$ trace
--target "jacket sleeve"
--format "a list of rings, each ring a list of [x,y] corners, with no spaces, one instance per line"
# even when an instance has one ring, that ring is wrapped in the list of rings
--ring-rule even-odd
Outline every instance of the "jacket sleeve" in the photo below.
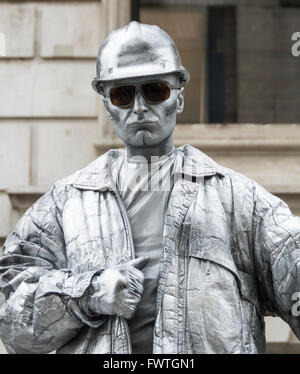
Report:
[[[255,184],[254,195],[253,236],[254,258],[254,262],[258,278],[259,288],[262,298],[264,306],[265,314],[278,315],[289,324],[297,337],[300,338],[300,313],[297,313],[296,302],[300,295],[300,218],[293,215],[287,205],[280,199],[266,191],[259,185]]]
[[[0,291],[5,295],[5,300],[0,309],[0,336],[6,348],[9,353],[48,353],[58,348],[74,337],[83,326],[99,327],[103,322],[101,318],[94,320],[84,314],[78,306],[77,301],[89,287],[92,277],[99,272],[91,271],[79,274],[73,274],[68,270],[65,250],[64,237],[61,222],[61,211],[58,206],[58,200],[54,187],[50,191],[40,198],[24,215],[18,223],[14,231],[8,236],[4,246],[3,255],[0,259]]]

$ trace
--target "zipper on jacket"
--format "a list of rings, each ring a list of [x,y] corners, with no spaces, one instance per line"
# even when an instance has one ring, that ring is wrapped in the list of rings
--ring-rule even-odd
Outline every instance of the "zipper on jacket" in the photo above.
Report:
[[[115,194],[120,207],[122,216],[123,216],[125,225],[128,233],[129,239],[129,243],[131,255],[131,259],[134,259],[135,257],[134,245],[131,227],[127,211],[124,203],[117,189],[114,192]]]
[[[131,227],[127,211],[124,203],[117,189],[116,188],[114,192],[120,207],[121,213],[123,217],[124,222],[129,238],[129,243],[131,255],[131,259],[135,259],[135,255],[133,239],[131,228]],[[132,352],[132,344],[131,337],[129,329],[128,324],[125,318],[121,317],[123,320],[126,331],[128,343],[128,353],[131,354]]]
[[[179,232],[180,238],[179,243],[177,247],[178,257],[178,261],[180,261],[181,256],[183,257],[184,279],[184,288],[182,296],[183,304],[182,319],[183,317],[182,331],[182,333],[181,331],[183,337],[182,342],[182,351],[177,353],[184,354],[186,354],[187,332],[187,298],[188,274],[189,258],[186,254],[189,246],[189,237],[184,235],[182,226],[181,224],[180,234]],[[182,248],[182,251],[180,251],[180,248]]]
[[[186,343],[187,345],[187,336],[188,332],[187,319],[187,296],[188,278],[189,258],[188,256],[184,256],[184,265],[185,273],[184,286],[183,307],[183,322],[184,320],[183,327],[183,332],[182,330],[183,338],[183,352],[181,353],[185,354],[188,353],[187,350]]]

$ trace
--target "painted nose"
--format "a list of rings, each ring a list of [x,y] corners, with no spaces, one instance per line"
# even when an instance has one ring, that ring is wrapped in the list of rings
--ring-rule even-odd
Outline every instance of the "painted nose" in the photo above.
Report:
[[[147,107],[144,99],[140,92],[138,91],[135,97],[134,105],[133,109],[134,113],[139,114],[148,112],[148,108]]]

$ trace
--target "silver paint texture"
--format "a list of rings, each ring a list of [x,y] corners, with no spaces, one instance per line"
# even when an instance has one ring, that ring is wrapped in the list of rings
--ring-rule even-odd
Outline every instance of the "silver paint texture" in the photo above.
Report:
[[[156,320],[154,332],[154,353],[264,353],[265,345],[263,315],[278,315],[290,325],[296,335],[300,337],[299,318],[292,316],[292,295],[300,289],[299,265],[300,261],[300,219],[293,216],[285,203],[245,176],[217,164],[206,155],[188,144],[177,149],[184,154],[183,161],[175,171],[177,178],[171,193],[165,218],[159,281],[156,302]],[[130,227],[126,211],[110,177],[110,165],[122,155],[123,150],[110,150],[87,167],[60,181],[27,211],[5,243],[4,254],[0,260],[0,287],[6,298],[0,309],[0,336],[9,353],[45,353],[55,350],[59,353],[131,353],[130,338],[126,318],[115,316],[88,317],[81,309],[78,302],[85,294],[94,276],[113,266],[128,262],[135,256]]]
[[[97,62],[97,76],[92,82],[92,86],[97,92],[101,92],[101,83],[104,82],[128,78],[153,75],[153,76],[171,73],[179,73],[182,77],[182,83],[185,84],[189,81],[190,76],[188,71],[182,66],[179,54],[176,46],[172,38],[164,31],[156,25],[141,24],[133,20],[127,25],[110,33],[103,43],[98,53]]]

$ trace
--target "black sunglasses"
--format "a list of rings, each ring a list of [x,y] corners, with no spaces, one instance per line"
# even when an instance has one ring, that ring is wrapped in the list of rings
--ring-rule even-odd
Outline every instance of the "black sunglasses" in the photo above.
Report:
[[[171,88],[181,89],[180,87],[171,85],[169,82],[161,80],[139,84],[133,85],[123,85],[112,87],[109,91],[108,95],[110,99],[112,104],[120,108],[124,108],[125,109],[131,107],[134,101],[137,92],[140,92],[148,104],[158,104],[166,100],[170,97]]]

